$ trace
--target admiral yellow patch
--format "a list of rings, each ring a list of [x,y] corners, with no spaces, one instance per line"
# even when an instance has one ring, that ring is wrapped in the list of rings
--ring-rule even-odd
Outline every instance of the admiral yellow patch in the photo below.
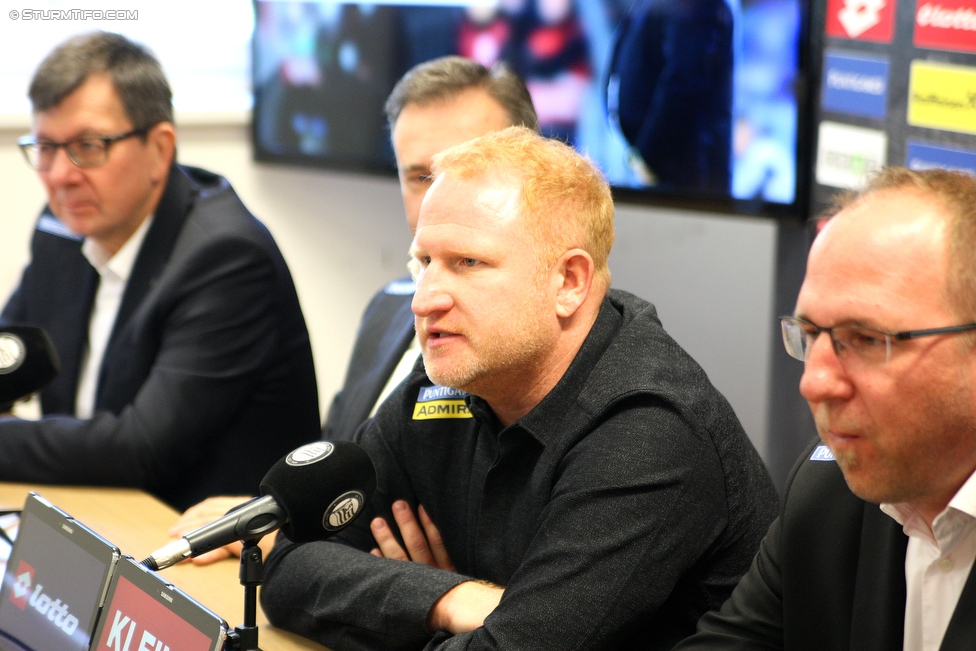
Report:
[[[467,394],[461,390],[438,386],[421,387],[418,398],[413,411],[413,420],[452,419],[471,418],[473,417],[465,402],[464,398]]]

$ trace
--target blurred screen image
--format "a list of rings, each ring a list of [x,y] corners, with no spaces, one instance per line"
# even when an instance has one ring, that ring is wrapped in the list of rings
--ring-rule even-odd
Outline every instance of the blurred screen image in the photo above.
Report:
[[[448,54],[459,54],[489,66],[503,59],[526,80],[545,134],[568,142],[597,162],[613,186],[670,196],[743,200],[747,202],[789,205],[796,201],[800,9],[798,0],[505,0],[474,4],[359,4],[339,2],[289,2],[257,0],[253,64],[255,150],[258,159],[384,173],[395,168],[382,104],[400,76],[417,63]]]

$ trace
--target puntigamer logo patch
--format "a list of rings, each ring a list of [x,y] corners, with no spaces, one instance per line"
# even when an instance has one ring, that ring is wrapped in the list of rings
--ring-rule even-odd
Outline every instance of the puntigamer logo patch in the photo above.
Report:
[[[473,418],[464,400],[467,393],[457,389],[439,386],[421,387],[413,413],[413,420],[451,419],[466,418]]]

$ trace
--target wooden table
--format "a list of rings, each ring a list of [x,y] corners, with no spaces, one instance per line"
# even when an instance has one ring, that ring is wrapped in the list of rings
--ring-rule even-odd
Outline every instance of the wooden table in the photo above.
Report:
[[[177,512],[148,494],[132,489],[52,486],[5,483],[0,482],[0,508],[21,508],[29,491],[33,490],[103,537],[118,546],[123,554],[129,554],[139,561],[169,541],[167,530],[178,518]],[[239,560],[227,559],[204,566],[182,563],[160,571],[161,576],[224,618],[232,628],[243,623],[244,590],[238,579]],[[259,645],[264,651],[325,650],[323,646],[304,638],[271,626],[259,606]]]

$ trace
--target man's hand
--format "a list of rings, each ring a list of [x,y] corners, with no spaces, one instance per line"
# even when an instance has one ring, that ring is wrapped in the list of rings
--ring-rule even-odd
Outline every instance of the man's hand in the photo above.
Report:
[[[474,580],[461,583],[455,586],[436,601],[428,614],[427,623],[429,630],[445,630],[453,634],[457,634],[474,630],[484,624],[484,620],[497,607],[504,592],[503,588],[487,582]]]
[[[378,517],[371,522],[370,527],[378,546],[371,551],[373,555],[398,560],[419,562],[437,568],[451,571],[455,570],[444,545],[441,535],[422,505],[418,507],[419,525],[410,507],[404,500],[398,500],[392,504],[393,514],[406,548],[401,547],[386,521]]]
[[[418,506],[419,524],[406,501],[398,500],[392,504],[393,514],[406,548],[401,547],[384,518],[375,518],[369,526],[379,546],[370,552],[375,556],[423,563],[432,567],[451,571],[455,570],[446,551],[441,535],[422,505]],[[470,631],[482,626],[485,619],[497,606],[505,589],[487,582],[472,580],[458,584],[439,598],[432,607],[428,615],[427,624],[430,630],[446,630],[454,634]]]
[[[252,499],[246,496],[235,496],[231,497],[211,497],[187,509],[168,532],[171,537],[178,538],[225,515],[230,510]],[[242,550],[242,543],[234,542],[191,559],[193,563],[203,565],[211,563],[229,557],[239,558]],[[259,546],[266,557],[274,543],[277,532],[273,532],[260,539]]]

